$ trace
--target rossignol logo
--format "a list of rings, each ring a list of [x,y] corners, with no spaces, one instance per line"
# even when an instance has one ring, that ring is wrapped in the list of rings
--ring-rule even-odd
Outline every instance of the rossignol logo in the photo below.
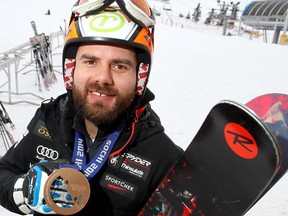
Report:
[[[93,16],[95,17],[90,21],[90,25],[89,25],[92,30],[98,32],[112,32],[116,31],[120,29],[124,26],[125,22],[124,16],[119,13],[111,12],[104,12],[106,13],[101,13],[97,15]]]
[[[249,131],[242,126],[236,123],[231,122],[231,123],[226,124],[225,128],[224,129],[224,135],[227,143],[231,150],[239,156],[246,159],[251,159],[255,158],[258,154],[258,146],[252,135],[249,132]]]
[[[119,194],[129,198],[132,199],[135,197],[138,187],[124,180],[110,174],[105,174],[102,178],[100,182],[101,186],[102,186]]]

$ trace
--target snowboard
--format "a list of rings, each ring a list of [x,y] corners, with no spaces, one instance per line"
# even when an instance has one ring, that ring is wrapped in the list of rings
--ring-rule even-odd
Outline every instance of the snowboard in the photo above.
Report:
[[[269,185],[266,189],[262,194],[261,197],[265,195],[284,175],[288,169],[288,129],[287,125],[288,119],[288,95],[284,94],[276,93],[270,93],[272,94],[267,94],[259,96],[252,100],[247,103],[246,106],[253,110],[262,120],[273,134],[277,140],[280,150],[282,156],[280,162],[280,167],[277,173],[274,177]]]
[[[258,199],[269,184],[279,168],[280,156],[277,142],[266,126],[256,114],[245,106],[234,101],[224,100],[215,105],[211,110],[194,138],[184,153],[155,191],[138,215],[143,216],[175,216],[181,215],[204,216],[231,215],[236,216],[243,215],[253,204]]]

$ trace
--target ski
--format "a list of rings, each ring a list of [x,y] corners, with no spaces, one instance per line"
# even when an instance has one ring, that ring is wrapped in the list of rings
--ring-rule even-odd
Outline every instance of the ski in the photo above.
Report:
[[[15,127],[11,119],[2,102],[0,100],[0,134],[2,138],[3,143],[6,151],[15,143],[15,140],[12,135],[7,128],[6,126],[9,122],[11,130],[12,129],[15,129]]]
[[[45,34],[44,33],[38,34],[38,33],[35,22],[31,20],[31,26],[33,30],[35,36],[30,38],[30,42],[33,48],[33,52],[36,65],[36,72],[39,67],[40,74],[42,78],[44,86],[48,90],[51,85],[57,81],[57,79],[53,69],[52,60],[52,56],[51,45],[49,40],[49,36],[45,36]],[[38,75],[39,91],[42,91]]]

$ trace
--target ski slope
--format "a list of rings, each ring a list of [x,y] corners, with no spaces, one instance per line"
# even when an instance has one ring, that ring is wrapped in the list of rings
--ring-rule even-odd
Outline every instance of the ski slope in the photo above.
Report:
[[[152,106],[160,116],[167,133],[175,143],[185,149],[188,145],[201,125],[212,106],[222,99],[230,99],[244,103],[259,95],[274,92],[288,93],[287,76],[287,66],[288,46],[271,44],[272,37],[268,37],[269,43],[264,43],[262,38],[251,38],[247,35],[237,36],[235,31],[231,31],[232,36],[222,36],[222,28],[204,25],[203,22],[196,23],[188,23],[184,29],[181,25],[175,26],[168,25],[166,18],[158,17],[155,36],[155,52],[151,75],[148,86],[156,95],[156,100],[152,102]],[[287,175],[245,215],[250,216],[279,216],[288,215],[288,196],[286,192],[288,188],[288,177]],[[12,131],[15,138],[20,138],[23,131],[36,110],[37,106],[26,104],[4,105],[17,129]],[[39,94],[45,98],[55,97],[65,91],[61,75],[57,72],[58,82],[48,91],[38,92],[38,88],[35,84],[36,73],[19,74],[21,91],[27,91]],[[54,51],[54,65],[61,65],[60,49]],[[6,216],[15,215],[0,207],[0,215]],[[0,140],[0,154],[4,154],[5,150]],[[7,95],[0,93],[0,100],[7,100]],[[36,100],[25,95],[25,100]],[[29,24],[24,30],[29,32]],[[0,41],[3,45],[3,39],[1,34]],[[0,4],[9,4],[2,0]],[[0,78],[4,76],[0,70]],[[23,96],[15,99],[23,100]],[[38,24],[38,30],[43,26]],[[32,28],[29,35],[33,35]],[[41,21],[35,23],[46,23]],[[5,43],[5,47],[10,45]]]

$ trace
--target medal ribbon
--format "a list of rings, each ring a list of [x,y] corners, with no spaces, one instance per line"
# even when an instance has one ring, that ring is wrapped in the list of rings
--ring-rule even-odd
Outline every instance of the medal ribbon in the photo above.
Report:
[[[86,147],[85,136],[78,131],[75,132],[74,149],[73,151],[72,162],[78,166],[78,167],[83,173],[87,178],[89,180],[96,175],[105,163],[109,156],[118,138],[124,127],[121,127],[121,128],[110,134],[100,147],[100,148],[96,154],[88,164],[86,164]]]

